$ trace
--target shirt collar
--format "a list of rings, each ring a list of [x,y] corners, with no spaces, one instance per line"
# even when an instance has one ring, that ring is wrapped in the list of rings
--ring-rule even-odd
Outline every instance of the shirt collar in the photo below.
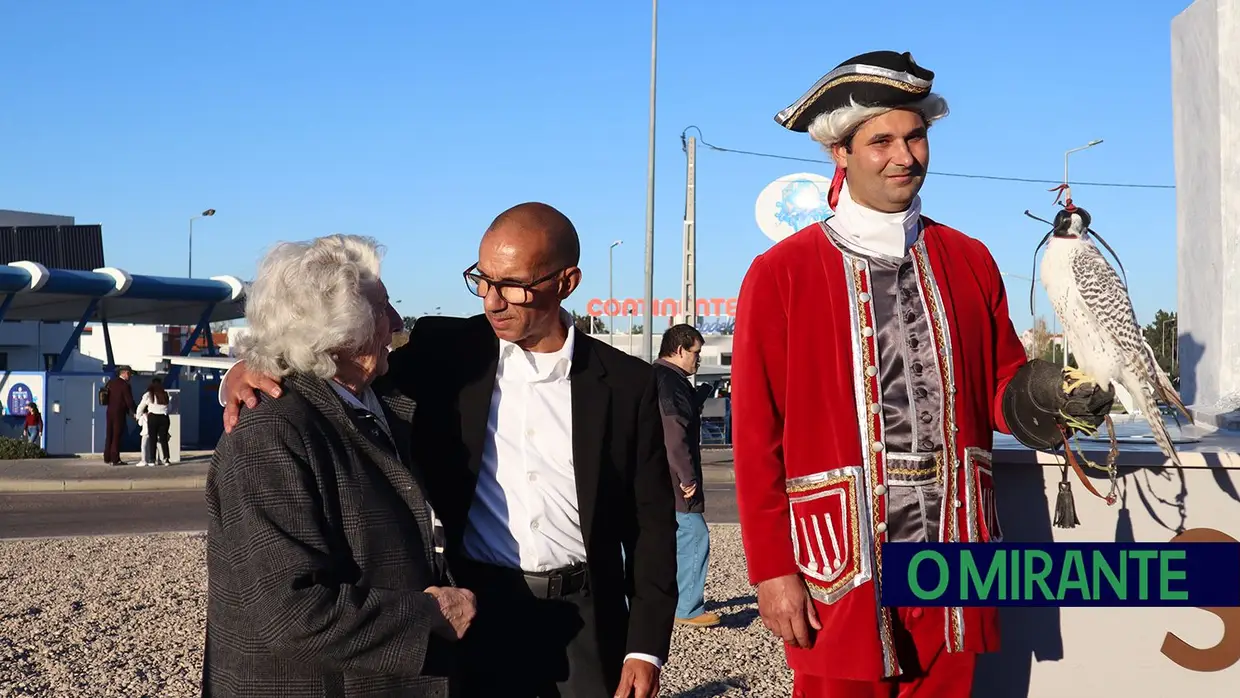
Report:
[[[568,376],[571,366],[575,343],[576,328],[571,314],[561,308],[560,319],[568,331],[564,344],[559,350],[546,354],[537,354],[538,358],[555,357],[545,361],[537,361],[534,353],[522,349],[514,343],[499,338],[499,364],[497,368],[497,375],[512,378],[521,378],[530,382],[562,379]]]
[[[689,375],[688,372],[679,366],[663,358],[657,358],[654,363],[660,365],[667,367],[675,371],[679,375],[687,379]]]
[[[369,386],[365,388],[360,398],[343,386],[334,380],[330,380],[329,383],[333,389],[347,404],[356,409],[362,409],[376,413],[376,407],[378,407],[378,413],[382,414],[381,404]]]
[[[390,437],[392,433],[386,417],[382,403],[371,387],[367,386],[360,397],[356,396],[346,388],[334,380],[327,381],[345,404],[356,411],[361,410],[373,414],[383,430]]]
[[[827,222],[849,246],[865,253],[902,259],[917,240],[920,233],[921,200],[917,195],[905,211],[890,213],[880,212],[863,206],[852,199],[846,181],[842,186],[835,213]]]

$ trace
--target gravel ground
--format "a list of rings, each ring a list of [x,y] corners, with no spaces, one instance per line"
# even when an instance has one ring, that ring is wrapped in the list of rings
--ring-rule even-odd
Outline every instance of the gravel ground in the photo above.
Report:
[[[173,534],[0,542],[0,698],[23,696],[90,698],[186,698],[198,696],[202,656],[202,630],[205,625],[204,537]],[[707,607],[725,616],[722,626],[708,629],[676,628],[671,659],[663,674],[663,696],[706,698],[742,696],[780,698],[790,695],[791,679],[780,647],[758,620],[753,592],[746,580],[737,527],[713,526]]]

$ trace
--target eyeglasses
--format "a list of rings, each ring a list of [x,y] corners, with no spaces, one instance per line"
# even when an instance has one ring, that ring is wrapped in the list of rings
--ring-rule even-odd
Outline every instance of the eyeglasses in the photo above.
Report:
[[[508,303],[518,305],[530,303],[533,299],[536,287],[554,278],[563,272],[566,268],[559,269],[530,282],[524,282],[508,280],[494,280],[486,277],[476,271],[476,263],[465,270],[463,274],[468,290],[477,297],[485,298],[493,287],[502,299]]]

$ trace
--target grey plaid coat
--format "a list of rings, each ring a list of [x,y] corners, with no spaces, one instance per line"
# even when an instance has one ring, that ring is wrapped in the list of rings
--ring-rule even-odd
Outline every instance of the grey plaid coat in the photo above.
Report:
[[[243,411],[236,428],[219,442],[208,475],[206,494],[210,518],[208,534],[208,601],[203,696],[214,698],[387,697],[446,696],[455,644],[441,638],[448,625],[426,587],[447,584],[441,556],[435,553],[434,517],[424,498],[420,475],[408,467],[413,401],[398,395],[381,395],[395,446],[370,418],[360,417],[323,380],[292,375],[284,380],[286,395]]]

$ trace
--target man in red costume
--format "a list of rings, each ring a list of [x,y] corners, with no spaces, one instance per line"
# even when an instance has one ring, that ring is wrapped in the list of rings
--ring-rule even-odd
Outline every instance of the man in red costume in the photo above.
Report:
[[[853,57],[830,72],[775,120],[792,131],[805,132],[829,151],[837,167],[828,201],[835,215],[780,242],[754,260],[740,290],[733,358],[733,419],[737,499],[750,579],[757,586],[759,610],[766,626],[784,640],[796,698],[956,697],[970,695],[976,653],[998,649],[997,611],[992,608],[891,608],[880,605],[884,545],[888,542],[984,542],[1002,539],[993,491],[991,456],[993,431],[1012,433],[1029,446],[1053,447],[1066,413],[1096,427],[1110,408],[1110,398],[1076,371],[1067,377],[1047,362],[1029,361],[1009,317],[1005,291],[996,263],[983,243],[922,215],[919,194],[929,161],[928,127],[949,112],[945,100],[931,91],[933,75],[906,54],[883,51]]]

